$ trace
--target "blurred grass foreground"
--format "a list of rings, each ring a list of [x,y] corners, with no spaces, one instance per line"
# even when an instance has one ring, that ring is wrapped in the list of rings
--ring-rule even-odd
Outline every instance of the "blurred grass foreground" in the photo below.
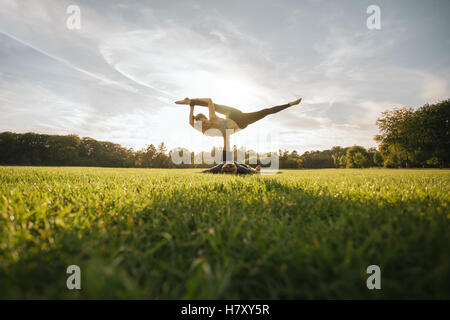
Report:
[[[202,299],[401,298],[450,298],[449,170],[330,169],[326,170],[284,170],[282,175],[248,177],[198,174],[193,170],[127,169],[67,167],[0,167],[0,298],[46,298],[77,299],[81,298]],[[68,290],[66,285],[68,265],[78,265],[81,269],[81,290]],[[366,285],[368,265],[379,265],[381,270],[381,290],[369,290]]]

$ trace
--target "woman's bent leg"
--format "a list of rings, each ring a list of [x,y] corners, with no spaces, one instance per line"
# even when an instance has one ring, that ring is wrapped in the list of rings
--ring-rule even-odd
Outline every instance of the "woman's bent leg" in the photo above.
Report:
[[[231,115],[243,113],[241,111],[235,108],[227,106],[214,103],[214,108],[216,112],[229,116]],[[208,103],[203,99],[190,99],[191,103],[195,105],[208,107]]]

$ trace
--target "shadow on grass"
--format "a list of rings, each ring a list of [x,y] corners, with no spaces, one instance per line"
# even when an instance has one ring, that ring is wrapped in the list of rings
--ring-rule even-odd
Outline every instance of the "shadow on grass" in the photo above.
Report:
[[[89,227],[74,225],[56,229],[45,239],[22,239],[15,247],[16,260],[11,252],[3,251],[0,272],[1,298],[71,298],[220,299],[409,298],[449,298],[449,230],[447,217],[437,210],[439,202],[433,199],[404,201],[381,198],[362,197],[355,199],[340,195],[308,191],[281,183],[275,179],[259,179],[256,189],[248,190],[245,181],[252,183],[246,177],[227,184],[212,182],[205,193],[204,186],[194,187],[188,195],[183,189],[173,191],[170,197],[161,198],[140,209],[125,207],[114,214],[105,213],[92,218]],[[69,291],[66,287],[66,267],[72,264],[80,265],[82,272],[82,291]],[[366,268],[373,264],[379,265],[382,272],[382,289],[370,291],[366,286]]]

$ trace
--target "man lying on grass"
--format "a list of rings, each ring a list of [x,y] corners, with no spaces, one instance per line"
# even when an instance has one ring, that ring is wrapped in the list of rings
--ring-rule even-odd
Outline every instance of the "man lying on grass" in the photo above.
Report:
[[[229,174],[259,174],[261,169],[261,165],[259,165],[255,168],[252,168],[251,166],[244,164],[236,162],[223,162],[209,169],[202,171],[202,173],[211,173],[218,174],[216,173]]]

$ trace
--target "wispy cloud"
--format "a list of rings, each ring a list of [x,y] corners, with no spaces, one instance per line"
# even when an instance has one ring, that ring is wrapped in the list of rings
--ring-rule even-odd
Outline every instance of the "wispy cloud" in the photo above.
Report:
[[[7,37],[20,43],[56,61],[57,62],[61,63],[74,70],[90,77],[99,81],[100,84],[109,85],[114,85],[120,88],[136,93],[138,91],[131,87],[113,80],[106,78],[101,75],[96,74],[83,69],[79,67],[60,57],[54,55],[29,43],[14,36],[6,32],[0,32],[0,33]]]
[[[136,148],[165,140],[170,147],[184,146],[197,150],[221,143],[220,139],[204,137],[187,125],[188,109],[171,103],[177,98],[210,96],[219,103],[227,104],[249,111],[286,102],[300,96],[304,97],[301,105],[268,117],[233,136],[232,144],[265,149],[263,135],[279,129],[279,147],[301,151],[353,144],[374,145],[372,138],[376,133],[375,121],[382,110],[402,105],[419,106],[426,103],[448,98],[450,62],[447,55],[450,43],[448,33],[449,22],[442,10],[433,11],[423,2],[395,3],[380,1],[382,12],[382,30],[370,31],[365,28],[366,4],[362,2],[331,3],[308,1],[300,3],[246,2],[236,6],[232,3],[187,1],[178,3],[153,3],[109,1],[76,1],[82,11],[82,29],[74,32],[65,28],[66,7],[74,1],[27,1],[3,0],[0,9],[0,130],[74,133],[117,142]],[[422,11],[428,14],[423,22],[413,17],[420,16]],[[425,23],[427,19],[439,21],[439,25]],[[444,1],[438,4],[447,10],[449,5]],[[431,49],[424,52],[423,45]]]

